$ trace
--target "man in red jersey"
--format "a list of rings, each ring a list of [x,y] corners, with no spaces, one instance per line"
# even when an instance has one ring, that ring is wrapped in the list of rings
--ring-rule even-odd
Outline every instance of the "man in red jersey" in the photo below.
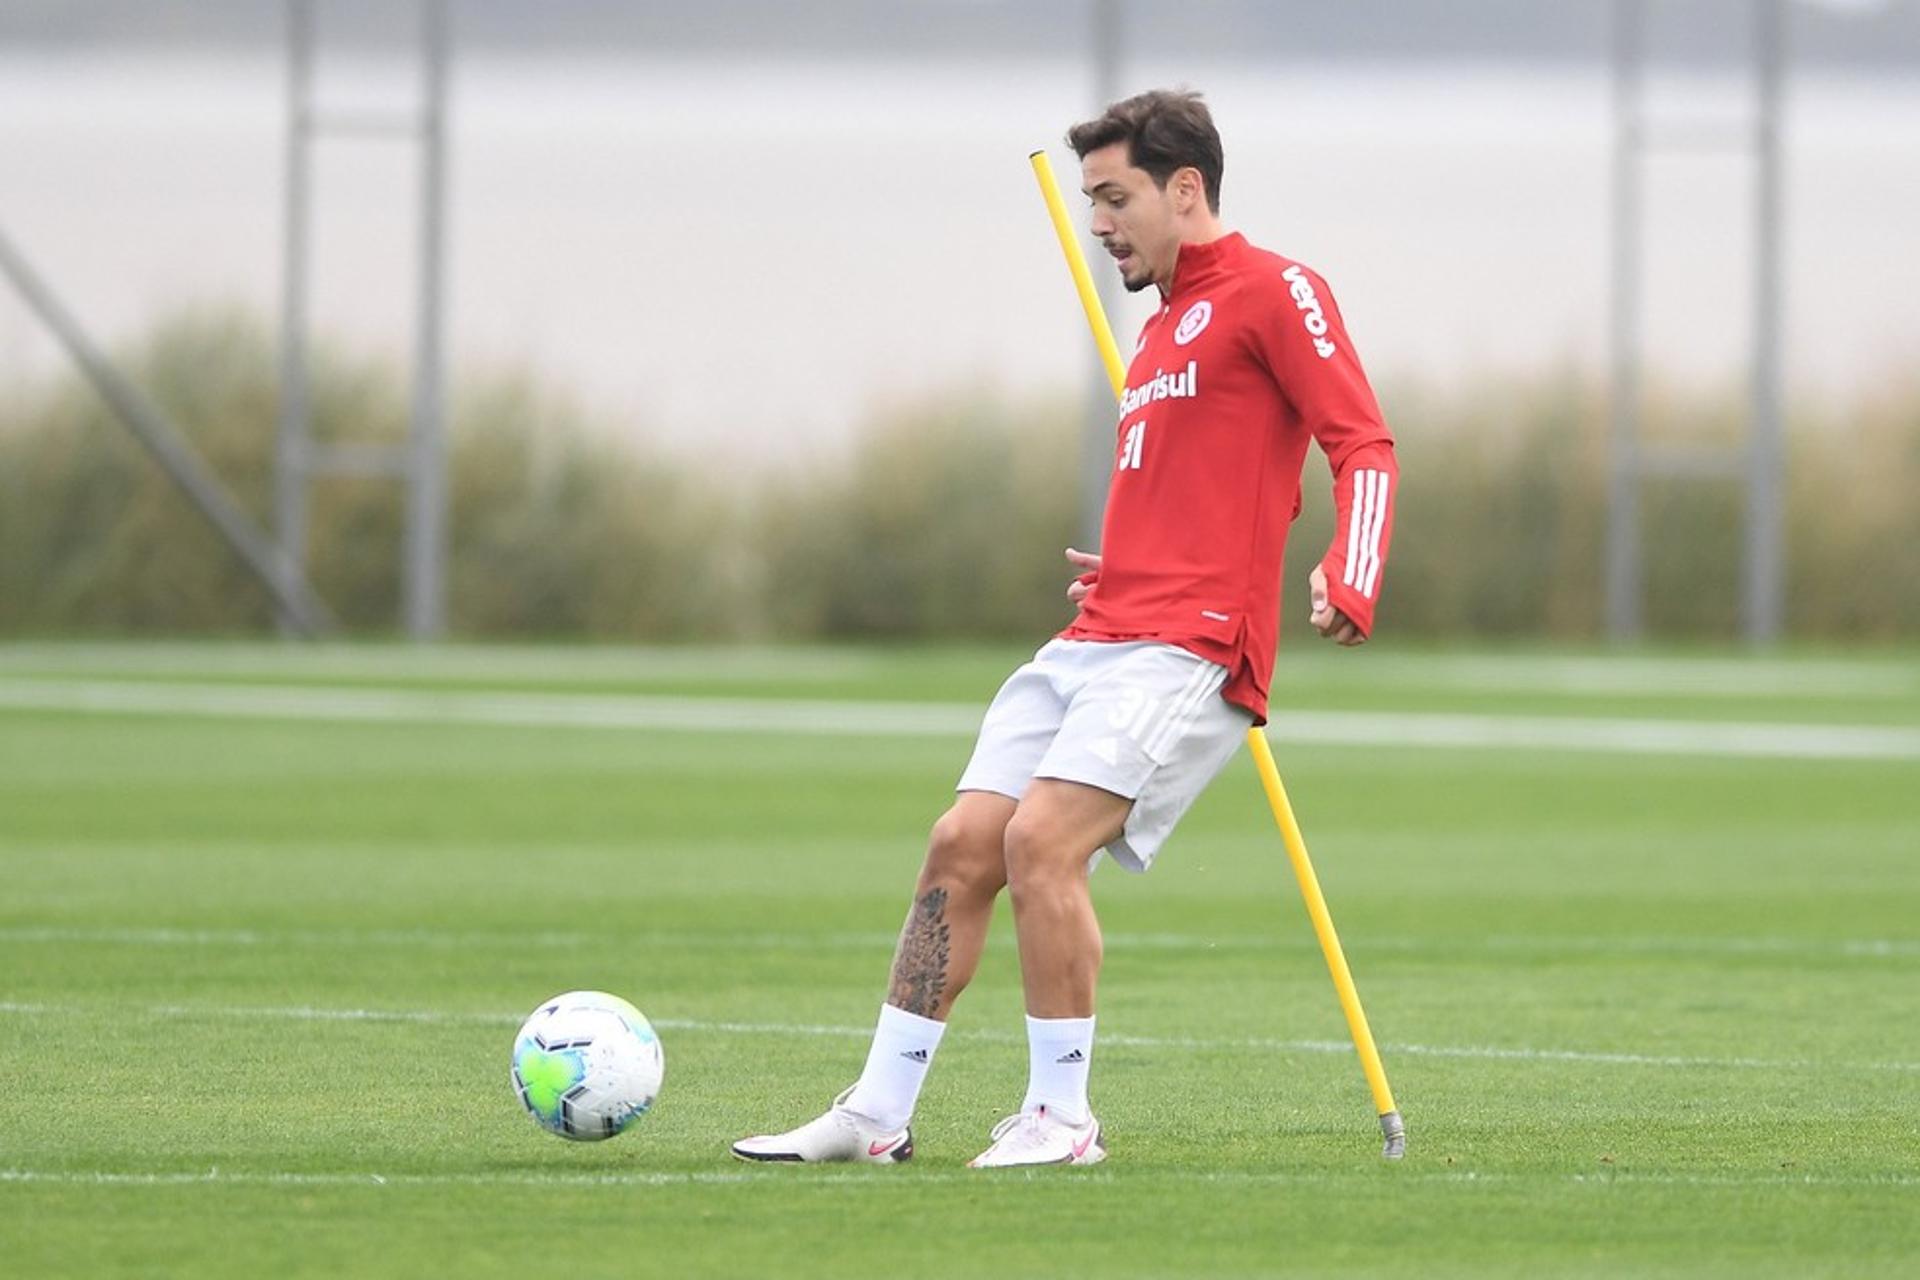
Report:
[[[1097,1163],[1106,1148],[1086,1095],[1102,941],[1087,881],[1101,849],[1128,870],[1145,871],[1173,826],[1265,714],[1275,653],[1285,533],[1300,508],[1300,479],[1309,441],[1317,442],[1333,470],[1337,536],[1308,581],[1312,626],[1341,645],[1360,645],[1370,633],[1390,539],[1397,470],[1392,442],[1326,282],[1311,270],[1227,232],[1218,217],[1223,148],[1199,94],[1156,91],[1123,101],[1070,131],[1098,235],[1130,290],[1158,289],[1162,305],[1140,333],[1120,407],[1115,464],[1099,554],[1067,552],[1083,573],[1067,589],[1079,612],[1071,625],[1010,677],[988,710],[953,806],[936,823],[893,965],[891,985],[862,1076],[820,1117],[787,1133],[741,1140],[732,1151],[745,1160],[894,1162],[912,1155],[911,1114],[954,1002],[975,973],[997,893],[1010,890],[1018,935],[1030,1052],[1029,1089],[1020,1109],[998,1125],[973,1167]]]

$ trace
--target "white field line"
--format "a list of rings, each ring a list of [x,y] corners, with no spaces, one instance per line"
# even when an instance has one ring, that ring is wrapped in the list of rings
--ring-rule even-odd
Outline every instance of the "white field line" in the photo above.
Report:
[[[773,646],[542,646],[443,644],[434,645],[227,643],[197,644],[104,642],[0,643],[0,671],[28,676],[207,677],[253,681],[340,679],[419,681],[535,681],[560,685],[620,681],[680,682],[726,680],[790,683],[854,679],[869,676],[886,661],[883,653],[853,649],[814,649]]]
[[[1920,1072],[1920,1062],[1886,1061],[1856,1062],[1676,1055],[1490,1046],[1441,1046],[1382,1043],[1383,1053],[1404,1056],[1691,1069],[1817,1070],[1862,1070],[1874,1072]],[[398,1010],[285,1006],[157,1005],[113,1010],[116,1016],[136,1015],[170,1019],[225,1019],[511,1027],[522,1021],[520,1015],[474,1011]],[[1110,1046],[1205,1051],[1245,1051],[1290,1054],[1350,1054],[1354,1047],[1346,1041],[1146,1036],[1101,1034],[1099,1043]],[[713,1034],[868,1039],[873,1032],[871,1026],[664,1019],[653,1019],[653,1025],[663,1030]],[[0,1016],[55,1017],[86,1011],[83,1007],[21,1002],[0,1002]],[[950,1037],[993,1043],[1027,1043],[1023,1034],[983,1029],[960,1029],[949,1032]]]
[[[1530,935],[1497,935],[1484,940],[1489,948],[1524,951],[1635,954],[1697,954],[1819,956],[1874,959],[1920,957],[1920,939],[1859,939],[1813,940],[1775,937],[1706,937]]]
[[[626,935],[556,932],[401,930],[284,930],[0,925],[0,944],[23,944],[170,947],[381,947],[441,949],[511,948],[517,949],[661,948],[748,950],[888,950],[898,941],[893,932],[752,933],[645,930]],[[1413,937],[1399,934],[1346,939],[1353,952],[1431,953],[1476,951],[1582,954],[1823,957],[1841,959],[1920,959],[1920,939],[1799,939],[1782,937],[1500,935],[1485,938]],[[1222,935],[1107,931],[1103,940],[1115,951],[1312,951],[1316,943],[1301,934]],[[988,942],[997,949],[1012,949],[1016,940],[1004,932]]]
[[[1879,726],[1418,713],[1283,712],[1268,726],[1269,739],[1294,743],[1411,748],[1577,751],[1638,755],[1669,755],[1743,758],[1920,760],[1920,729]]]
[[[957,737],[976,733],[984,708],[974,704],[375,690],[256,685],[153,684],[0,678],[0,708],[86,714],[192,716],[226,718],[850,736]],[[1743,758],[1920,760],[1920,729],[1895,726],[1650,720],[1585,717],[1281,710],[1266,731],[1278,743],[1396,748],[1540,750]]]
[[[1014,1179],[1064,1186],[1084,1183],[1119,1184],[1176,1182],[1221,1185],[1310,1185],[1343,1182],[1413,1181],[1470,1187],[1562,1183],[1599,1188],[1659,1187],[1920,1190],[1920,1176],[1898,1173],[1851,1175],[1772,1173],[1671,1173],[1622,1170],[1570,1174],[1401,1169],[1384,1172],[1157,1169],[1002,1173],[908,1166],[890,1170],[829,1168],[710,1171],[505,1172],[461,1174],[220,1170],[129,1172],[0,1168],[0,1185],[52,1185],[139,1188],[198,1186],[335,1187],[487,1187],[561,1188],[694,1186],[801,1185],[913,1186],[930,1182],[982,1185]]]
[[[1633,697],[1831,699],[1878,701],[1920,693],[1920,669],[1905,661],[1772,660],[1748,658],[1649,658],[1625,656],[1485,655],[1468,656],[1377,654],[1368,657],[1368,680],[1408,688],[1440,688],[1471,692]]]
[[[157,947],[384,947],[438,949],[557,949],[659,947],[745,950],[790,949],[823,950],[889,949],[898,941],[895,933],[727,933],[640,931],[628,936],[545,931],[511,932],[412,930],[290,930],[37,926],[0,926],[0,944],[109,945]],[[997,945],[1012,945],[1011,938],[998,940]]]
[[[793,700],[352,689],[254,685],[148,684],[0,679],[0,708],[104,714],[179,715],[238,718],[606,729],[692,730],[823,735],[958,736],[977,731],[985,707],[959,704]]]
[[[580,646],[322,644],[295,648],[269,643],[183,645],[167,643],[16,642],[0,646],[0,670],[25,676],[220,677],[269,682],[279,679],[536,680],[561,684],[625,679],[662,681],[734,679],[785,683],[858,677],[881,666],[884,656],[859,650],[772,647]],[[1461,655],[1378,653],[1366,658],[1366,681],[1376,686],[1579,696],[1646,696],[1878,700],[1920,693],[1920,668],[1899,658],[1801,659],[1524,653]],[[1322,653],[1289,655],[1277,675],[1306,687],[1345,664]]]

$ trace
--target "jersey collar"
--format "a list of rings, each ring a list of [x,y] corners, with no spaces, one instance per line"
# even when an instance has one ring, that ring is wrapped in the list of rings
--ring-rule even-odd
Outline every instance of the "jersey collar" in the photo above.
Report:
[[[1182,242],[1178,247],[1172,286],[1162,300],[1167,301],[1211,277],[1225,267],[1245,249],[1247,242],[1240,232],[1231,232],[1211,242],[1201,243]]]

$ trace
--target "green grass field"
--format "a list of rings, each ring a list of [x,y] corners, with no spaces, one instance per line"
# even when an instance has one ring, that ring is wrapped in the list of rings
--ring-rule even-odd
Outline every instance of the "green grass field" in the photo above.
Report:
[[[967,754],[969,723],[1022,652],[299,649],[50,645],[0,647],[0,1266],[8,1275],[1161,1276],[1911,1275],[1920,1246],[1920,665],[1911,654],[1773,659],[1303,652],[1283,655],[1275,746],[1412,1135],[1405,1162],[1383,1163],[1366,1087],[1248,759],[1235,761],[1143,879],[1103,866],[1094,884],[1109,939],[1092,1087],[1113,1155],[1096,1169],[986,1175],[962,1168],[1025,1083],[1017,967],[1007,918],[955,1019],[915,1125],[919,1158],[901,1169],[747,1168],[726,1158],[732,1137],[805,1119],[857,1073],[924,838]],[[581,986],[626,994],[662,1028],[669,1074],[655,1114],[612,1143],[572,1146],[537,1131],[508,1091],[512,1030],[544,996]]]

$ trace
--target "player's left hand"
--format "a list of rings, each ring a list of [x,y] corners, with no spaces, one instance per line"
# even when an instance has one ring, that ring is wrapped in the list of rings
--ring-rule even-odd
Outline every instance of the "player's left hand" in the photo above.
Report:
[[[1330,604],[1325,574],[1317,565],[1309,574],[1310,602],[1310,622],[1320,635],[1334,640],[1341,645],[1350,647],[1365,644],[1366,637],[1352,620]]]
[[[1078,607],[1092,589],[1100,571],[1102,558],[1099,554],[1084,552],[1070,547],[1065,550],[1065,557],[1074,567],[1083,571],[1076,579],[1069,583],[1066,592],[1069,602]]]

